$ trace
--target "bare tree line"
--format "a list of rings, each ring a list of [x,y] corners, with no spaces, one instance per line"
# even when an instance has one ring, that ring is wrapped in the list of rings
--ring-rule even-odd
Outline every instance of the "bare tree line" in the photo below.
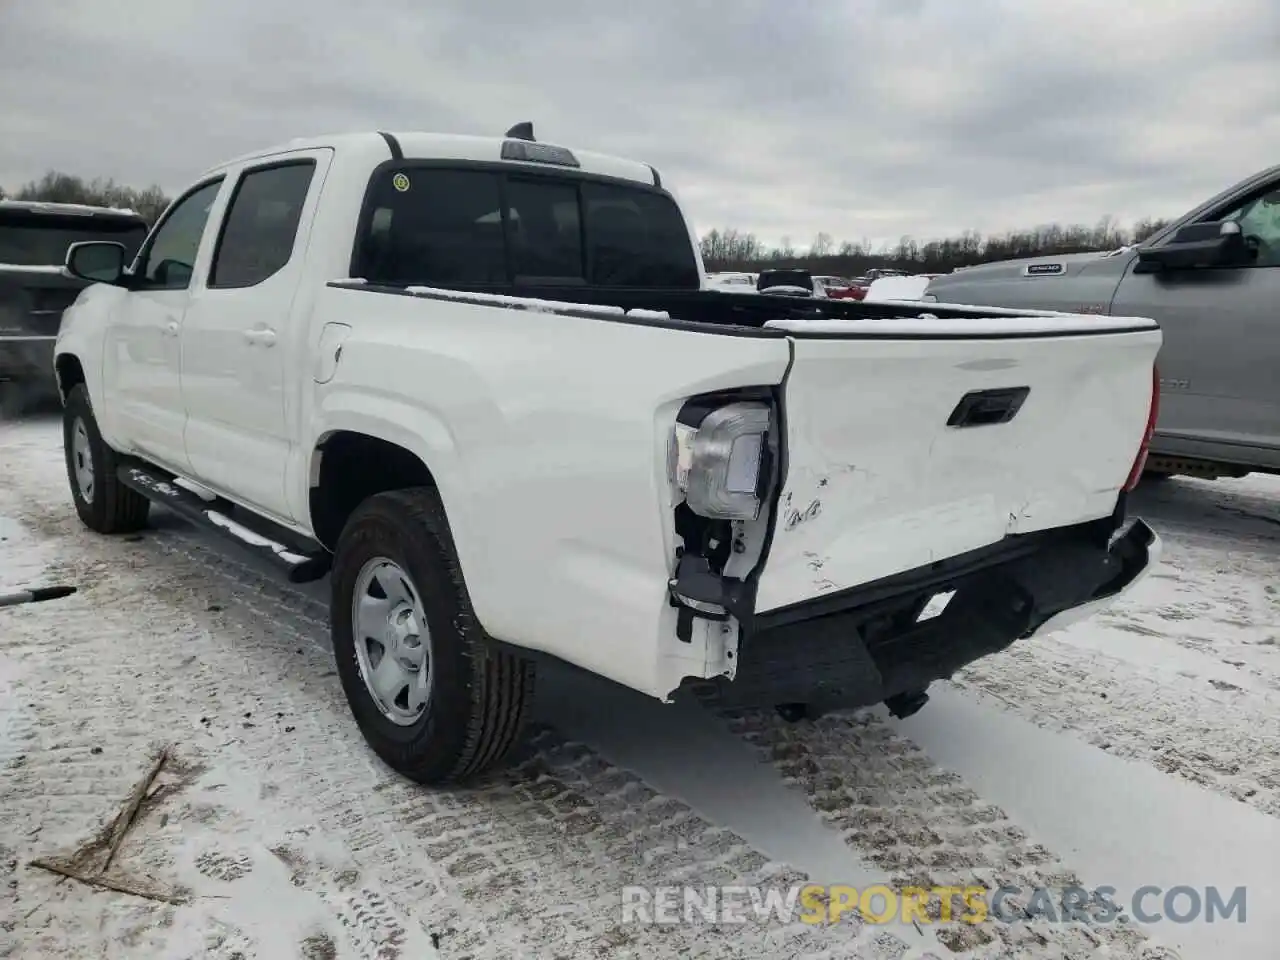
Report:
[[[847,241],[837,244],[829,234],[819,233],[806,250],[797,250],[786,237],[776,248],[763,244],[755,235],[732,228],[714,229],[701,238],[701,251],[707,270],[755,270],[778,266],[804,267],[819,275],[858,276],[873,268],[892,268],[917,273],[946,273],[957,267],[1014,258],[1109,250],[1142,241],[1166,225],[1169,220],[1144,219],[1127,229],[1111,217],[1105,217],[1094,226],[1050,224],[985,237],[970,230],[957,237],[920,241],[905,235],[897,244],[874,247],[868,242]]]
[[[28,182],[10,194],[0,187],[0,199],[70,203],[130,209],[140,214],[150,223],[154,223],[171,200],[157,184],[141,189],[118,184],[114,180],[98,178],[87,180],[82,177],[51,169],[38,180]]]
[[[786,237],[776,248],[765,245],[755,235],[732,228],[714,229],[701,238],[701,251],[707,270],[756,270],[772,266],[799,266],[821,275],[859,276],[874,267],[899,269],[919,273],[944,273],[961,266],[1012,258],[1107,250],[1143,240],[1167,224],[1167,220],[1141,220],[1128,229],[1107,216],[1093,226],[1049,224],[985,237],[971,230],[957,236],[920,242],[906,235],[897,244],[874,247],[866,241],[837,243],[829,234],[819,233],[805,250],[797,250]],[[157,184],[140,189],[97,178],[91,180],[53,169],[9,194],[0,187],[0,199],[35,200],[130,208],[153,224],[171,201]]]

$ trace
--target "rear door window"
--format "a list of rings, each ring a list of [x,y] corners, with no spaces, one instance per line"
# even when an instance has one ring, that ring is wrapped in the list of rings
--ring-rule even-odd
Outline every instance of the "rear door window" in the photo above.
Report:
[[[292,257],[303,209],[315,169],[314,160],[302,160],[246,171],[242,176],[231,199],[211,268],[209,284],[210,288],[236,288],[253,286],[266,280],[284,267]]]

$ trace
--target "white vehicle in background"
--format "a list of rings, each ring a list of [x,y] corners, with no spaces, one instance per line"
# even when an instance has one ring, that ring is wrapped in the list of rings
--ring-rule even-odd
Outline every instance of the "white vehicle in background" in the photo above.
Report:
[[[862,299],[867,302],[919,301],[924,295],[931,281],[937,274],[903,275],[886,276],[873,280]]]
[[[1147,319],[1066,315],[985,317],[982,308],[914,307],[707,290],[696,239],[659,172],[643,163],[534,141],[527,123],[498,138],[368,132],[294,141],[212,167],[172,203],[131,262],[119,243],[77,243],[67,252],[67,270],[92,283],[66,313],[55,348],[71,499],[83,524],[106,535],[142,529],[153,501],[256,552],[299,582],[330,574],[330,632],[341,684],[364,738],[390,766],[423,783],[461,780],[497,762],[519,737],[539,658],[556,658],[666,701],[687,685],[718,684],[727,703],[780,706],[786,716],[883,702],[900,717],[920,709],[930,683],[979,658],[1094,613],[1133,587],[1157,561],[1160,540],[1143,521],[1126,517],[1126,497],[1141,471],[1153,417],[1159,328]]]
[[[757,278],[755,273],[739,272],[718,272],[716,273],[707,273],[705,279],[707,288],[754,292]]]

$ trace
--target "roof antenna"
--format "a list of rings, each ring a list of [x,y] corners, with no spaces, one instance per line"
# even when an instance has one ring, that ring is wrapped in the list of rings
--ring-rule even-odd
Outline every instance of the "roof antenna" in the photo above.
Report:
[[[531,121],[524,121],[513,126],[506,132],[505,137],[508,138],[534,142],[533,126]]]

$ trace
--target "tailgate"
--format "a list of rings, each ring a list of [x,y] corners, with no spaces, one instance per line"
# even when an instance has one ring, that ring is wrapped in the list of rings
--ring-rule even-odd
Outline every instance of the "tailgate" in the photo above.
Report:
[[[1111,515],[1141,444],[1151,401],[1153,364],[1161,342],[1160,329],[1149,319],[1043,315],[1034,317],[774,322],[791,335],[792,363],[785,384],[786,469],[773,541],[757,583],[756,612],[775,610],[983,547],[1010,535],[1083,522]]]

